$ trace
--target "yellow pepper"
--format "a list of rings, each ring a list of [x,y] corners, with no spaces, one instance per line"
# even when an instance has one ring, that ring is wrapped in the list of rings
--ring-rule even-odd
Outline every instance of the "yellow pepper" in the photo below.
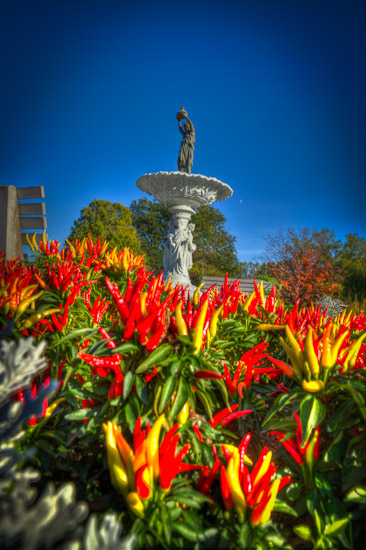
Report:
[[[289,341],[292,348],[298,369],[301,371],[303,370],[304,356],[304,355],[299,344],[288,325],[286,325],[285,330],[286,335]]]
[[[322,390],[324,386],[324,382],[320,380],[314,380],[308,381],[305,379],[303,379],[302,384],[302,388],[307,391],[311,393],[315,393]]]
[[[315,430],[315,431],[307,447],[305,454],[305,461],[311,477],[312,475],[314,463],[314,449],[316,444],[318,440],[319,435],[318,430]]]
[[[265,324],[261,324],[256,327],[256,329],[262,331],[277,331],[282,330],[287,326],[285,325]]]
[[[31,315],[24,323],[22,327],[22,329],[29,329],[39,321],[44,318],[55,313],[60,313],[60,309],[58,308],[54,308],[52,309],[46,310],[36,314]]]
[[[332,361],[331,346],[330,341],[330,337],[332,326],[330,322],[326,327],[323,337],[322,342],[323,345],[321,357],[321,365],[325,368],[329,368],[333,366]]]
[[[272,482],[269,493],[270,497],[265,507],[253,525],[264,524],[268,522],[270,518],[280,486],[281,479],[279,477]]]
[[[338,337],[334,344],[331,348],[331,360],[333,365],[336,364],[338,356],[339,351],[344,341],[347,337],[349,334],[349,330],[346,330],[342,335]]]
[[[188,400],[183,406],[182,408],[176,417],[179,424],[182,425],[186,423],[189,417],[190,413],[190,405]]]
[[[313,342],[312,331],[313,330],[311,326],[309,326],[307,334],[305,340],[304,349],[306,356],[307,361],[312,375],[316,378],[318,377],[320,369],[318,359],[315,353],[314,348]]]
[[[163,413],[155,422],[146,438],[147,463],[152,466],[154,479],[157,480],[160,474],[159,461],[159,441],[160,433],[162,426],[166,420]]]
[[[203,339],[203,330],[207,312],[208,308],[208,298],[202,305],[202,308],[199,315],[195,329],[194,329],[192,341],[193,341],[194,351],[195,354],[199,352],[201,348]]]
[[[114,435],[112,422],[108,420],[108,423],[103,423],[103,429],[105,433],[107,452],[107,457],[111,480],[111,481],[115,488],[125,494],[128,489],[128,479],[127,470],[121,458]]]
[[[298,361],[297,360],[294,352],[286,343],[282,337],[279,337],[280,343],[290,359],[293,370],[296,376],[298,376],[301,380],[303,377],[303,371],[302,367],[301,370],[298,365]]]
[[[248,309],[251,303],[256,295],[255,291],[253,291],[249,297],[243,302],[243,311],[248,311]]]
[[[133,513],[141,517],[143,517],[144,513],[144,506],[142,501],[137,492],[130,492],[127,496],[126,500],[127,504]]]
[[[253,482],[253,490],[255,490],[255,487],[260,480],[266,472],[267,472],[271,462],[272,456],[272,451],[268,451],[264,459],[262,464],[259,469],[255,478]]]
[[[358,338],[351,346],[348,353],[343,366],[343,371],[347,371],[349,367],[353,368],[355,366],[357,359],[358,354],[360,350],[361,345],[363,341],[366,337],[366,332]]]
[[[247,506],[244,494],[240,483],[239,476],[239,463],[240,461],[239,452],[237,451],[230,460],[226,470],[227,478],[229,486],[235,509],[239,517],[239,521],[243,522]]]
[[[182,314],[182,303],[180,300],[177,305],[175,312],[175,316],[177,327],[178,335],[183,336],[187,336],[188,334],[188,329],[185,321]]]
[[[24,312],[31,304],[43,294],[43,290],[42,290],[38,293],[33,295],[26,299],[21,302],[20,303],[17,309],[17,312],[20,314]]]
[[[166,283],[164,287],[164,291],[167,292],[169,289],[171,278],[171,274],[170,274]]]
[[[206,283],[201,283],[196,289],[193,296],[193,302],[195,306],[197,306],[199,302],[200,294],[200,290],[205,284]]]
[[[238,453],[238,448],[232,444],[224,443],[224,447],[233,455],[236,453]],[[244,462],[246,465],[253,466],[253,461],[246,455],[244,455]]]
[[[223,303],[213,314],[211,318],[209,330],[210,332],[210,336],[212,339],[215,335],[216,336],[219,317],[223,309],[224,305]]]
[[[263,306],[264,306],[266,301],[264,291],[263,285],[263,281],[261,281],[259,289],[259,291]]]

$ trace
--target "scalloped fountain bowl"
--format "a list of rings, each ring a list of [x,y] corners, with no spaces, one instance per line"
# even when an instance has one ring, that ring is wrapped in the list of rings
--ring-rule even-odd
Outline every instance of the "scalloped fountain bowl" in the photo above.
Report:
[[[154,197],[161,202],[171,205],[186,205],[195,208],[202,206],[212,204],[213,202],[225,200],[233,195],[233,191],[230,186],[213,177],[208,177],[198,174],[191,174],[177,171],[175,172],[162,172],[147,174],[139,178],[136,184],[139,189],[146,192]]]
[[[212,204],[214,202],[224,200],[232,196],[233,192],[230,186],[212,177],[176,171],[177,172],[161,172],[144,175],[137,180],[136,184],[139,189],[153,196],[159,201],[170,206],[169,210],[172,215],[169,226],[164,252],[164,281],[170,280],[173,286],[180,284],[192,293],[196,287],[191,283],[188,272],[192,267],[192,255],[197,247],[193,243],[192,233],[195,226],[190,223],[191,217],[195,212],[194,208]]]

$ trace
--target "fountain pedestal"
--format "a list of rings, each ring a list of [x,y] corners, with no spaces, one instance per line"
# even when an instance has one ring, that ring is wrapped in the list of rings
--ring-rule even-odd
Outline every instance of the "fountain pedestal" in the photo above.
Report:
[[[214,178],[183,172],[160,172],[152,174],[147,174],[139,178],[136,183],[138,188],[153,196],[158,200],[168,205],[172,218],[169,224],[169,228],[164,251],[164,281],[170,278],[172,285],[181,284],[192,293],[195,289],[190,280],[188,273],[192,266],[192,255],[196,248],[193,242],[192,234],[194,226],[191,222],[191,217],[195,212],[194,208],[211,204],[216,201],[224,200],[230,197],[233,192],[230,186]]]

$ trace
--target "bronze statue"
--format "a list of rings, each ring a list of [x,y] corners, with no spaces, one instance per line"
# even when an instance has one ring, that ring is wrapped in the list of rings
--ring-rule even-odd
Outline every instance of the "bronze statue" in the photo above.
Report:
[[[191,173],[192,169],[193,161],[193,157],[195,138],[195,130],[192,122],[189,118],[187,113],[183,106],[182,106],[181,110],[177,113],[176,117],[178,121],[179,130],[183,137],[178,157],[177,166],[178,164],[178,170],[182,172]],[[183,131],[181,121],[186,119]]]

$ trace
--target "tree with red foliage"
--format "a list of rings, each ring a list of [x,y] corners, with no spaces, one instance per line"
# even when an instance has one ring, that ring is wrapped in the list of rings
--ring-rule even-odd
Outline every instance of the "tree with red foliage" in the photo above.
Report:
[[[288,229],[286,233],[280,231],[273,237],[268,237],[267,254],[270,260],[267,264],[267,269],[279,282],[282,286],[280,293],[283,299],[291,303],[299,299],[303,302],[314,300],[319,296],[325,294],[333,296],[338,294],[338,284],[340,280],[340,273],[337,267],[335,256],[339,248],[339,243],[335,240],[333,232],[326,230],[312,232],[307,228],[296,231]]]

